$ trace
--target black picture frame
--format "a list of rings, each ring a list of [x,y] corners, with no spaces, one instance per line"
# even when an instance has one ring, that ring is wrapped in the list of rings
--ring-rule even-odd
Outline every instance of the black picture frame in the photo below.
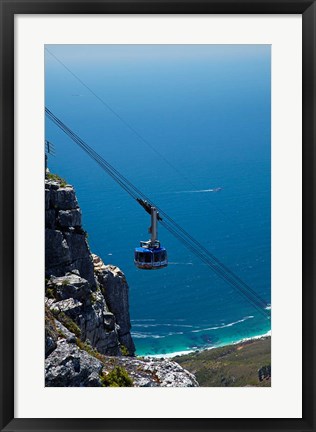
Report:
[[[9,0],[0,0],[1,62],[1,123],[0,168],[0,217],[1,229],[0,252],[0,281],[1,285],[0,314],[1,329],[0,358],[1,377],[0,400],[0,421],[1,431],[109,431],[120,430],[125,431],[222,430],[269,430],[273,431],[288,430],[315,431],[316,406],[315,401],[315,351],[316,347],[314,310],[315,312],[315,233],[314,224],[316,163],[315,165],[316,93],[315,77],[316,59],[316,8],[315,1],[298,0],[188,0],[172,0],[168,1],[152,0],[141,1],[73,0],[64,1],[58,0],[13,1]],[[58,14],[176,14],[302,14],[303,28],[303,191],[303,258],[303,353],[303,390],[302,394],[303,414],[302,419],[289,419],[285,418],[271,419],[183,419],[179,418],[167,419],[25,419],[14,417],[14,235],[14,14]],[[286,159],[286,146],[283,154]]]

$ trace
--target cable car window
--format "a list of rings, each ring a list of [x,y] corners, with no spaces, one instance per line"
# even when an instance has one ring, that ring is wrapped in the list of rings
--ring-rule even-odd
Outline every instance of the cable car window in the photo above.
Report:
[[[145,254],[144,258],[145,258],[144,262],[147,263],[151,263],[151,253],[145,253],[144,256]]]
[[[143,253],[139,253],[139,256],[138,261],[140,262],[144,262],[145,260],[144,254]]]
[[[161,254],[161,261],[165,261],[167,257],[166,251],[162,251]]]
[[[160,262],[161,260],[161,253],[157,252],[155,253],[154,254],[154,262]]]

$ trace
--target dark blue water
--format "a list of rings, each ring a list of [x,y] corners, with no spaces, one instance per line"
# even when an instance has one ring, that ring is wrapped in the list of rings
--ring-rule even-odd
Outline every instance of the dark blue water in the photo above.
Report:
[[[271,213],[270,90],[270,46],[156,45],[87,46],[51,45],[47,48],[140,134],[147,142],[143,141],[47,52],[45,56],[45,76],[46,106],[186,230],[270,303]],[[54,143],[57,156],[49,158],[49,168],[75,186],[82,212],[84,228],[88,231],[91,250],[107,262],[118,266],[125,272],[130,288],[130,307],[133,334],[138,354],[161,354],[215,346],[265,333],[270,330],[270,321],[265,318],[233,288],[213,274],[211,270],[164,229],[159,227],[159,239],[168,250],[170,265],[165,269],[153,272],[135,269],[133,262],[133,250],[141,240],[148,240],[149,215],[52,123],[46,120],[46,138]]]

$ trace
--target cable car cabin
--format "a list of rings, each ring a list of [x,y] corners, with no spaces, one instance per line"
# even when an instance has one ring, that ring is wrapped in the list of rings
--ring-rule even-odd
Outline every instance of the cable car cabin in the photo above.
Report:
[[[159,216],[157,209],[145,201],[139,199],[138,201],[145,209],[151,216],[151,225],[149,229],[149,233],[151,233],[151,239],[147,241],[140,241],[140,247],[136,248],[134,254],[134,262],[137,268],[141,269],[150,270],[155,270],[163,268],[168,265],[167,256],[167,252],[165,248],[161,246],[157,238],[157,219],[162,220]]]
[[[159,242],[155,242],[154,248],[153,246],[152,248],[150,242],[141,242],[139,247],[135,249],[134,258],[134,262],[137,268],[141,269],[150,270],[155,270],[163,268],[167,266],[168,264],[167,256],[167,252],[165,248],[161,246]]]

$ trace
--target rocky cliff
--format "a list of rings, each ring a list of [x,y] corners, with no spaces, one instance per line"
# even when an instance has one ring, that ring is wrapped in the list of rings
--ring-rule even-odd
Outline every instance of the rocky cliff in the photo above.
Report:
[[[86,233],[82,227],[80,210],[74,188],[55,175],[49,175],[45,180],[45,334],[45,376],[46,386],[115,386],[119,385],[146,386],[198,386],[194,376],[175,363],[167,360],[139,359],[134,358],[135,348],[130,332],[131,328],[129,310],[128,285],[124,274],[118,267],[104,264],[101,258],[90,252]]]
[[[105,266],[99,258],[91,254],[87,240],[87,236],[81,225],[81,211],[73,187],[57,180],[53,175],[53,179],[45,179],[45,266],[47,305],[57,319],[71,322],[81,340],[87,341],[102,354],[119,355],[123,349],[133,356],[135,349],[130,333],[130,326],[128,295],[128,286],[122,272],[114,266]]]

